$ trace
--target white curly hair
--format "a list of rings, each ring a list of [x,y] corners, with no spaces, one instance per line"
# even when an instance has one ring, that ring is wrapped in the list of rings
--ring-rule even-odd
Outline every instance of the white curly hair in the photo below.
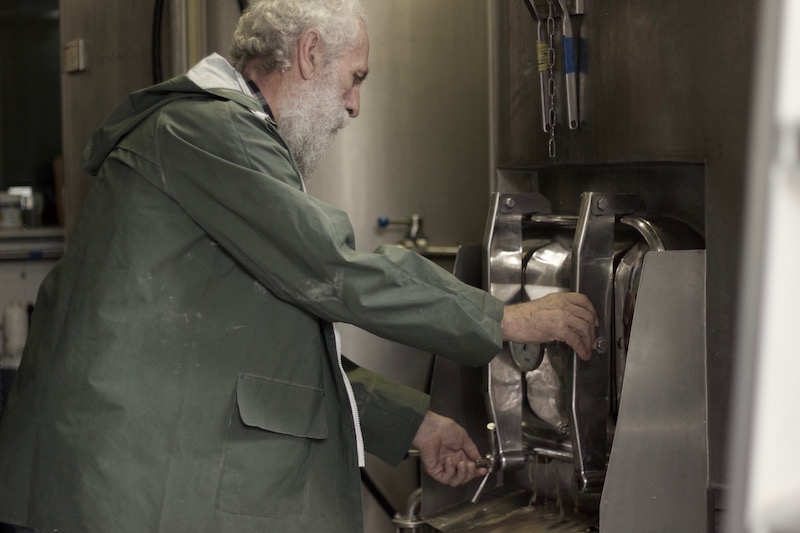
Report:
[[[333,61],[359,44],[363,31],[367,25],[366,15],[359,0],[254,0],[239,19],[229,51],[229,59],[234,68],[242,72],[251,65],[261,67],[265,73],[288,69],[293,52],[298,40],[307,30],[314,29],[318,31],[323,43],[324,63]]]

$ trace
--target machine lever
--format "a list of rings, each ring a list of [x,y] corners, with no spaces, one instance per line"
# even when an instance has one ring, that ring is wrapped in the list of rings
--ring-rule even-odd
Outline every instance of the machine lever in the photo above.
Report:
[[[572,289],[587,296],[597,311],[600,323],[597,336],[598,342],[590,360],[584,361],[573,355],[570,362],[569,378],[570,402],[570,425],[575,473],[573,480],[576,489],[581,493],[598,493],[602,491],[608,454],[607,424],[609,408],[609,366],[612,312],[614,253],[615,246],[614,228],[617,218],[644,211],[644,203],[639,197],[632,194],[583,192],[579,220],[574,239],[572,255]]]
[[[483,478],[476,492],[469,502],[473,503],[477,503],[482,493],[490,475],[493,473],[491,467]]]
[[[489,458],[483,458],[485,459],[480,459],[475,461],[475,463],[477,468],[485,468],[489,469],[493,465],[493,461]]]
[[[487,424],[487,428],[491,452],[485,459],[477,460],[475,466],[487,468],[487,472],[484,476],[479,486],[474,495],[471,499],[471,503],[476,503],[479,499],[489,478],[494,472],[497,459],[496,432],[496,424],[491,422]]]

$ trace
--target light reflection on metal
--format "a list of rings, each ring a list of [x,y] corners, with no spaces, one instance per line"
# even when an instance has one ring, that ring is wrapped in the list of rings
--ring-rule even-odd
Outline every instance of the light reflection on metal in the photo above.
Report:
[[[658,231],[650,221],[642,217],[636,216],[629,216],[627,217],[622,217],[620,222],[635,228],[644,238],[651,251],[665,251],[666,249],[658,233]]]
[[[522,298],[522,270],[523,254],[520,228],[523,219],[533,214],[550,213],[550,204],[543,196],[530,194],[508,195],[494,194],[492,205],[492,213],[487,224],[485,284],[493,295],[508,303],[520,302]],[[496,427],[495,435],[497,450],[497,462],[501,470],[522,468],[527,460],[522,435],[523,396],[522,392],[523,382],[521,373],[511,354],[508,342],[487,367],[487,395],[490,412]]]
[[[536,193],[519,194],[498,194],[493,197],[482,253],[484,287],[507,304],[539,298],[553,292],[579,289],[588,295],[603,316],[599,333],[601,347],[593,354],[594,374],[575,368],[576,357],[566,344],[555,342],[534,346],[517,346],[507,343],[493,361],[471,381],[484,392],[488,417],[473,403],[465,422],[475,434],[489,421],[495,425],[487,443],[477,438],[481,450],[492,449],[489,475],[465,487],[458,500],[454,491],[444,494],[428,485],[427,510],[437,513],[450,504],[480,500],[480,506],[488,505],[499,491],[533,487],[534,480],[522,481],[526,469],[555,458],[560,475],[575,479],[575,493],[586,499],[597,498],[604,481],[608,451],[612,438],[632,316],[645,254],[665,244],[676,246],[675,230],[687,230],[664,218],[642,218],[632,213],[644,212],[644,204],[637,196],[626,194],[584,193],[579,216],[550,214],[548,201]],[[457,395],[432,387],[432,400],[446,398],[465,406],[470,395]]]

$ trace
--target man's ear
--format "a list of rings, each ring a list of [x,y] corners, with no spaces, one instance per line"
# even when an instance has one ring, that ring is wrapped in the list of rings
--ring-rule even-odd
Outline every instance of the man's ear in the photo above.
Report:
[[[312,29],[305,32],[300,38],[297,45],[298,63],[301,75],[306,80],[311,78],[321,66],[322,57],[321,52],[321,38],[317,31]]]

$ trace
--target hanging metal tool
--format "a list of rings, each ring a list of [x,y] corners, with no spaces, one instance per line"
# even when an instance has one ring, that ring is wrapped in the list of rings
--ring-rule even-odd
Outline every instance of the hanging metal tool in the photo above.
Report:
[[[572,24],[566,4],[565,0],[558,0],[562,13],[562,51],[565,74],[568,120],[569,129],[573,130],[578,128],[579,124],[579,114],[577,101],[576,62],[576,54],[574,41]]]
[[[537,9],[536,0],[524,0],[531,14],[537,22],[537,68],[539,73],[540,83],[542,125],[544,133],[549,133],[548,146],[548,154],[550,158],[555,158],[556,154],[555,131],[556,118],[555,105],[555,95],[556,91],[554,74],[555,60],[554,38],[555,34],[555,21],[553,15],[553,0],[548,0],[548,14],[546,18]],[[545,20],[547,36],[547,42],[543,41],[542,26]]]
[[[549,50],[553,47],[551,42],[549,47],[543,36],[543,26],[548,21],[538,10],[534,0],[524,0],[532,16],[536,20],[537,30],[536,52],[537,60],[537,69],[539,74],[540,86],[542,128],[545,133],[550,133],[554,126],[555,122],[555,115],[554,108],[549,104],[554,94],[554,84],[552,94],[548,89],[548,71],[550,71],[550,79],[552,80],[552,66],[548,62]]]

